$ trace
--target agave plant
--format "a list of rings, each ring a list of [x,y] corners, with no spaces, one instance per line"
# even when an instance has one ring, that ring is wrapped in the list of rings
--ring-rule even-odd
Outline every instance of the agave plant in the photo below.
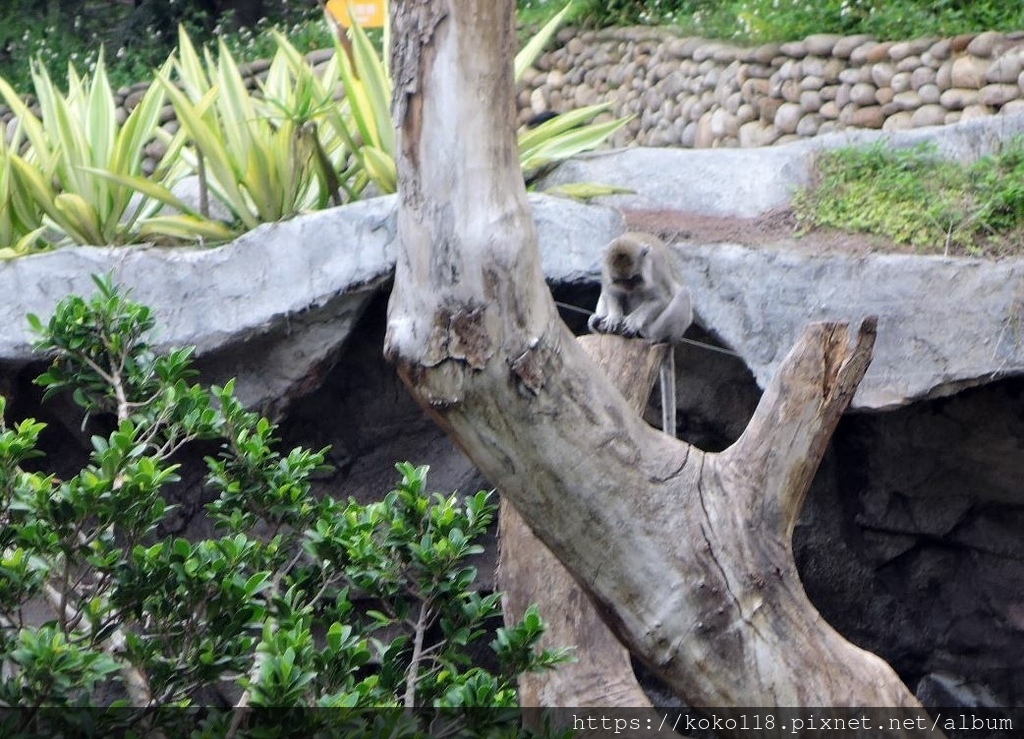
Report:
[[[281,220],[323,204],[323,183],[327,177],[310,138],[313,133],[301,115],[275,115],[266,101],[256,99],[247,89],[237,64],[226,45],[221,40],[216,58],[205,48],[203,61],[185,31],[180,29],[178,57],[174,61],[178,85],[164,69],[156,77],[174,107],[181,127],[174,148],[187,141],[194,148],[180,147],[181,154],[201,177],[203,187],[207,187],[248,230],[263,222]],[[302,100],[292,96],[284,107],[312,116],[321,105],[319,89],[303,77]],[[280,46],[274,61],[275,79],[284,73],[286,51]],[[283,87],[286,83],[275,81],[275,87]]]
[[[115,102],[101,54],[93,76],[81,76],[69,65],[66,96],[60,92],[43,63],[32,63],[31,72],[42,118],[36,117],[6,81],[0,78],[0,93],[18,117],[16,137],[23,137],[29,146],[23,154],[9,148],[4,157],[9,191],[16,195],[15,206],[25,222],[33,208],[42,212],[42,225],[55,233],[54,242],[105,245],[131,243],[152,238],[225,239],[232,233],[221,225],[198,217],[171,193],[166,184],[143,177],[142,166],[146,146],[155,136],[164,99],[162,91],[153,85],[121,125],[117,122]],[[183,213],[161,217],[158,213],[168,203]],[[40,232],[29,222],[22,226],[39,236]]]
[[[333,119],[337,131],[362,164],[361,176],[371,180],[381,192],[394,192],[397,184],[394,135],[389,106],[392,94],[392,80],[386,64],[363,29],[354,23],[348,30],[353,55],[340,50],[335,55],[341,59],[340,70],[345,91],[340,117]],[[527,178],[543,167],[596,147],[629,120],[625,118],[593,124],[596,117],[610,108],[609,103],[585,107],[556,117],[534,128],[521,132],[519,138],[520,161]],[[564,19],[571,7],[570,3],[546,23],[515,57],[514,72],[516,80],[534,63]],[[385,26],[385,48],[387,44],[387,30]]]
[[[20,145],[19,137],[15,136],[13,130],[9,131],[7,124],[0,122],[0,258],[11,258],[28,253],[40,242],[45,230],[42,224],[44,213],[32,197],[13,164],[13,160]]]
[[[277,49],[261,88],[262,99],[256,102],[264,109],[264,115],[281,125],[285,120],[296,124],[301,138],[300,155],[311,159],[318,182],[318,208],[331,203],[338,206],[344,201],[358,199],[365,185],[365,178],[357,183],[362,168],[346,138],[338,133],[345,129],[341,106],[335,99],[335,90],[342,82],[339,64],[340,55],[334,54],[326,63],[319,74],[308,61],[283,34],[273,28],[272,33]]]

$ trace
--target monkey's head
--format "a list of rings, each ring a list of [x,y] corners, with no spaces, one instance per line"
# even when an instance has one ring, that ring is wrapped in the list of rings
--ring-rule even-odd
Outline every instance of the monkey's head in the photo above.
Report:
[[[644,282],[645,278],[643,268],[645,259],[651,247],[634,236],[627,234],[612,241],[607,248],[605,260],[609,278],[615,287],[628,292],[640,287]]]

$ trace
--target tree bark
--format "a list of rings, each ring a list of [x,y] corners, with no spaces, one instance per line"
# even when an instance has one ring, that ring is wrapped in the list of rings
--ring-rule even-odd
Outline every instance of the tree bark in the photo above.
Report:
[[[848,643],[824,621],[806,598],[793,563],[790,535],[808,485],[833,430],[869,364],[875,324],[868,320],[851,335],[844,324],[811,324],[781,366],[742,439],[720,455],[707,454],[645,425],[560,321],[544,281],[516,152],[511,59],[515,34],[512,1],[424,0],[392,4],[396,94],[394,110],[400,134],[398,248],[395,284],[390,302],[385,350],[414,396],[515,506],[531,528],[586,589],[624,643],[692,706],[920,706],[885,661]]]
[[[547,626],[540,645],[545,648],[575,646],[575,662],[563,664],[551,672],[522,674],[519,681],[519,701],[523,707],[585,706],[651,708],[651,704],[635,677],[629,653],[607,627],[584,591],[555,557],[532,532],[507,499],[503,497],[499,517],[499,545],[498,586],[503,594],[503,610],[506,626],[519,621],[530,605],[536,603]],[[579,338],[588,354],[609,375],[637,414],[644,409],[668,347],[609,335],[596,335]],[[652,716],[652,726],[660,722]]]

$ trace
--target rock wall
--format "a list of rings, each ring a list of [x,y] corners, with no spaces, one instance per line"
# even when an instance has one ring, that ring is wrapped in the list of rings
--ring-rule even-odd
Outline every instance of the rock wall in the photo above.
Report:
[[[879,42],[868,36],[815,35],[798,42],[743,48],[722,42],[676,36],[664,29],[630,28],[583,32],[567,29],[558,34],[559,47],[544,54],[524,76],[518,99],[521,124],[540,114],[604,102],[612,103],[610,116],[635,116],[612,140],[612,145],[675,146],[698,148],[768,145],[850,128],[897,130],[952,123],[983,116],[1024,112],[1024,32],[971,34],[948,38],[927,38],[898,42]]]
[[[775,144],[847,129],[882,129],[890,131],[945,124],[997,114],[1024,113],[1024,32],[967,34],[951,38],[927,38],[898,42],[880,42],[868,36],[814,35],[801,41],[744,48],[725,42],[679,36],[663,28],[634,27],[581,32],[568,27],[557,35],[558,46],[542,55],[524,75],[518,93],[519,123],[525,125],[539,115],[607,102],[613,107],[599,119],[634,116],[610,141],[613,146],[751,147]],[[116,89],[117,119],[122,120],[142,100],[148,81]],[[268,60],[239,65],[248,89],[257,89],[269,66]],[[151,174],[165,147],[155,140],[148,148],[143,170]],[[170,134],[179,128],[172,106],[164,106],[159,123]],[[325,64],[333,52],[319,49],[306,57],[316,66]],[[7,106],[0,104],[0,124],[15,117]]]

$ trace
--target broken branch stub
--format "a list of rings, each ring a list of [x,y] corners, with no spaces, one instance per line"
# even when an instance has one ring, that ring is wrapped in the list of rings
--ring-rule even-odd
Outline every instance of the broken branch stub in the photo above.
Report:
[[[815,323],[809,325],[782,363],[776,375],[766,389],[747,427],[735,444],[716,456],[716,462],[725,477],[747,477],[749,482],[741,484],[738,479],[733,483],[754,499],[737,503],[762,506],[759,519],[773,526],[773,533],[789,542],[808,489],[841,415],[845,412],[870,364],[877,331],[877,318],[864,318],[853,337],[846,323]]]

